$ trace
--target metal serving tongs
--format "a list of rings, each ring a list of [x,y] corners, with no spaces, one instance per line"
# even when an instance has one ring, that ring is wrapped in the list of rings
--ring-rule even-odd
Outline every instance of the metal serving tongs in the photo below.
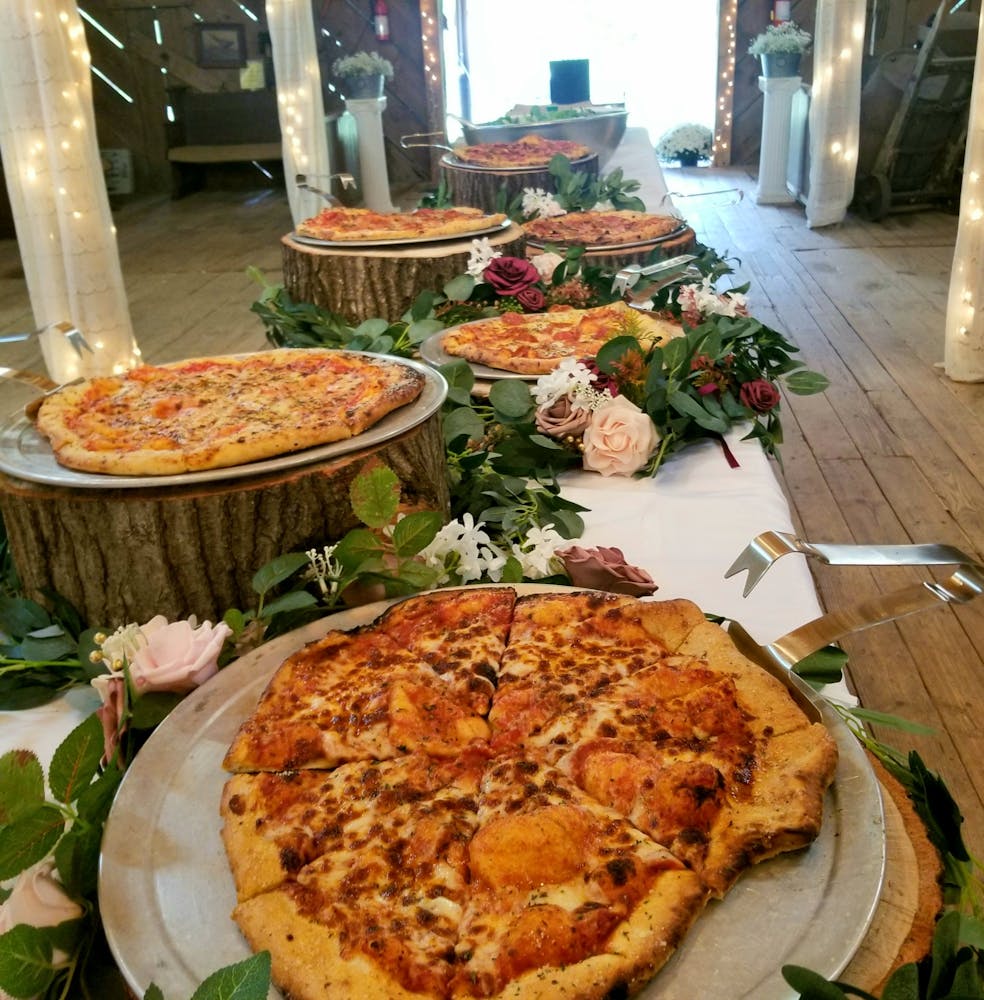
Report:
[[[338,198],[329,191],[320,188],[312,185],[308,182],[308,175],[302,174],[295,174],[295,183],[298,188],[309,191],[326,199],[330,204],[335,205],[339,204]],[[343,189],[356,188],[357,183],[353,175],[345,172],[330,174],[327,178],[329,183],[336,178],[341,182]]]
[[[696,255],[684,254],[644,267],[637,264],[630,264],[620,269],[613,279],[612,292],[622,296],[637,284],[641,277],[659,276],[657,280],[648,290],[654,291],[680,280],[687,276],[699,275],[697,271],[689,266],[692,261],[696,260]]]
[[[446,136],[444,131],[435,131],[434,132],[414,133],[405,135],[400,138],[400,145],[402,149],[421,148],[435,148],[453,152],[453,147],[446,144]],[[445,140],[444,144],[432,141],[426,142],[412,142],[408,140],[427,139],[432,139],[437,136]]]
[[[76,352],[80,358],[84,356],[82,351],[94,352],[80,330],[71,323],[63,321],[47,325],[36,330],[22,333],[0,334],[0,344],[25,342],[30,339],[41,335],[50,330],[61,332]]]
[[[729,625],[729,634],[741,652],[765,666],[788,669],[807,656],[848,635],[882,623],[898,619],[941,603],[966,603],[984,593],[984,568],[965,553],[951,546],[938,544],[884,545],[827,544],[805,542],[790,534],[770,531],[759,535],[745,548],[725,574],[726,579],[744,571],[748,573],[743,595],[747,595],[778,558],[794,552],[814,557],[829,565],[899,566],[904,565],[957,565],[958,569],[947,579],[914,584],[864,602],[852,609],[829,613],[805,624],[767,645],[758,645],[742,626],[733,621]]]

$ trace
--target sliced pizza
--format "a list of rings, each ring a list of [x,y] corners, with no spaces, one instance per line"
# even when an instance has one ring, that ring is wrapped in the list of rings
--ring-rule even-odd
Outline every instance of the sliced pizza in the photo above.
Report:
[[[456,159],[462,163],[494,169],[506,169],[547,167],[554,156],[562,155],[573,161],[595,156],[594,149],[581,143],[569,140],[548,139],[536,133],[530,133],[515,141],[456,146],[453,152]]]
[[[298,235],[328,242],[394,242],[462,236],[491,229],[505,222],[508,217],[501,213],[486,213],[481,209],[468,206],[440,208],[421,208],[405,213],[383,213],[365,208],[337,206],[326,206],[318,215],[297,224],[296,231]]]

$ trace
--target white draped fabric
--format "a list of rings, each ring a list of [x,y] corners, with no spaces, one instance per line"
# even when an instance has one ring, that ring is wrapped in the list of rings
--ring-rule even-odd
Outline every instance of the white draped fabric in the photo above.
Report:
[[[945,372],[954,381],[984,382],[984,294],[984,232],[982,228],[984,216],[984,192],[981,185],[984,172],[984,23],[977,36],[977,50],[964,163],[959,220],[948,298],[945,328]]]
[[[322,197],[298,188],[294,178],[299,174],[307,175],[315,186],[328,189],[331,171],[311,0],[266,0],[266,10],[276,81],[280,122],[283,139],[283,164],[292,218],[295,224],[318,213],[326,204]]]
[[[87,43],[75,4],[64,0],[4,0],[0,5],[0,148],[19,247],[36,326],[42,328],[68,320],[80,328],[95,352],[80,357],[60,332],[48,331],[42,335],[42,351],[50,377],[60,383],[82,375],[108,374],[130,368],[140,356],[133,335],[95,129]]]
[[[810,182],[806,208],[807,223],[811,228],[840,223],[853,196],[859,136],[861,69],[866,9],[865,0],[819,0],[816,14],[812,95],[809,119],[810,135]]]

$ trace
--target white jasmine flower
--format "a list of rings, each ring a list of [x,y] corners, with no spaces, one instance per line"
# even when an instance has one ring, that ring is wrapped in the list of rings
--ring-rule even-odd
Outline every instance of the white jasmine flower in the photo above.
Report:
[[[561,569],[559,561],[555,555],[556,551],[569,543],[552,527],[531,527],[523,541],[512,545],[512,555],[519,561],[525,578],[536,579],[551,575]]]
[[[492,260],[502,256],[501,252],[492,247],[487,236],[483,238],[472,240],[472,246],[466,269],[467,273],[476,278],[481,279],[485,269]]]
[[[561,206],[553,195],[540,188],[524,188],[521,205],[524,217],[550,218],[567,214],[565,209]]]
[[[677,301],[684,313],[697,313],[702,316],[713,315],[723,315],[731,317],[747,314],[746,297],[740,293],[718,293],[713,287],[710,278],[705,277],[700,284],[683,285],[677,292]]]
[[[533,256],[530,260],[540,275],[541,279],[545,282],[549,282],[551,279],[555,270],[565,260],[561,255],[551,252],[547,252]]]
[[[315,549],[307,550],[306,554],[311,565],[310,571],[319,588],[323,597],[333,596],[338,588],[338,580],[341,575],[342,569],[341,565],[333,556],[336,546],[324,546],[320,553]]]
[[[475,524],[473,516],[466,512],[460,521],[454,520],[443,526],[429,545],[421,551],[420,556],[428,566],[443,571],[437,585],[454,582],[463,584],[481,580],[486,573],[492,582],[498,582],[507,558],[491,541],[487,533]]]
[[[579,390],[589,389],[596,376],[581,362],[571,356],[563,359],[553,371],[537,379],[534,392],[534,399],[538,406],[550,405],[564,396],[569,396],[573,399],[579,395]]]

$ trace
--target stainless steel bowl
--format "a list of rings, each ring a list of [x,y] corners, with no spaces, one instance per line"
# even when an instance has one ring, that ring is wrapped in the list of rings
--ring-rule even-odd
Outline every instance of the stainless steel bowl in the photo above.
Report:
[[[600,111],[589,116],[525,124],[491,124],[477,125],[461,121],[465,142],[469,145],[499,142],[512,142],[530,134],[537,134],[549,139],[559,139],[579,142],[598,152],[599,166],[603,166],[611,156],[624,135],[628,112],[622,108],[609,111]]]

